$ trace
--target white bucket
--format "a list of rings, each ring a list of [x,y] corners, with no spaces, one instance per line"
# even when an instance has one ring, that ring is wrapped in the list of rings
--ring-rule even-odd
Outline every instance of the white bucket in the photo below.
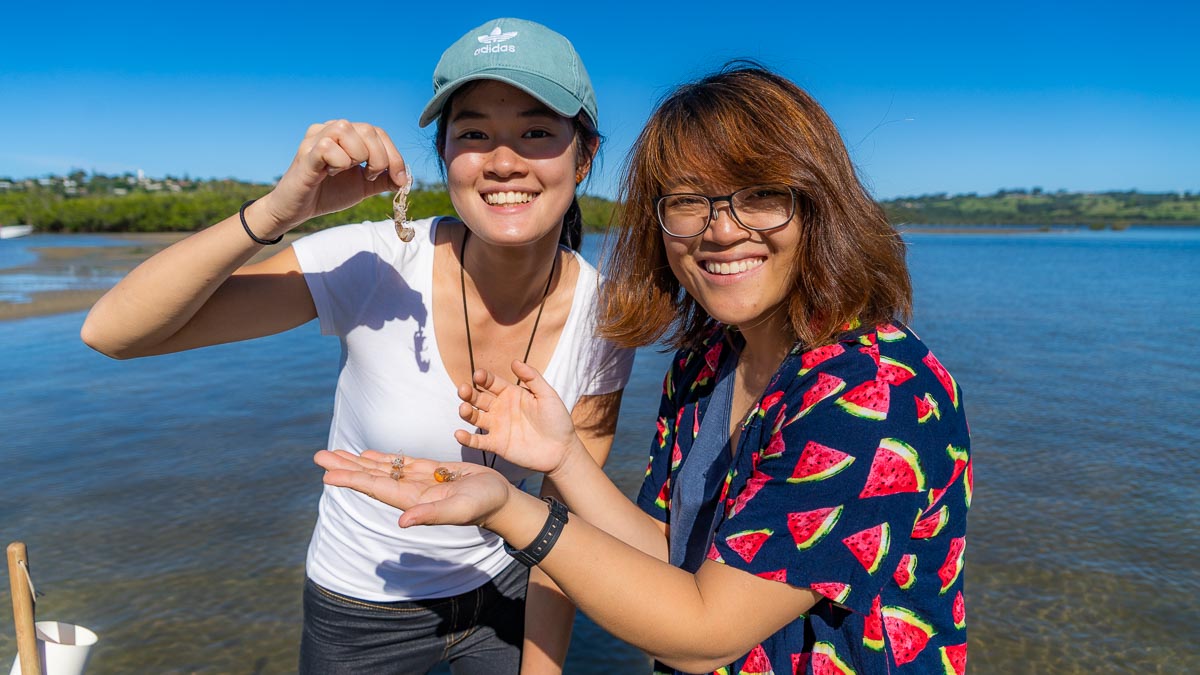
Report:
[[[35,626],[39,653],[43,675],[83,675],[91,648],[99,639],[94,632],[82,626],[54,621],[38,621]],[[22,672],[19,654],[13,665],[9,675],[18,675]]]

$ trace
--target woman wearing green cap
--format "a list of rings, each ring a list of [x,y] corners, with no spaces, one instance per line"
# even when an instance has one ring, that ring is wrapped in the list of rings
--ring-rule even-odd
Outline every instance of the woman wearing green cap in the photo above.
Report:
[[[545,373],[563,397],[596,462],[606,460],[633,354],[595,336],[597,273],[577,252],[582,223],[574,192],[589,170],[599,142],[595,96],[583,65],[569,41],[538,23],[500,18],[467,33],[444,53],[434,73],[434,95],[419,120],[422,126],[437,121],[437,147],[458,218],[433,218],[401,225],[386,221],[336,227],[299,240],[264,262],[245,265],[255,253],[304,221],[411,184],[404,160],[382,128],[339,120],[310,127],[292,163],[272,191],[234,215],[162,251],[138,267],[94,306],[81,332],[87,345],[116,358],[140,357],[271,335],[319,318],[322,333],[338,336],[343,349],[328,447],[358,453],[370,447],[397,454],[392,472],[405,474],[404,454],[487,465],[517,484],[533,472],[454,442],[456,384],[478,367],[505,374],[512,359],[528,361]],[[491,532],[473,527],[395,528],[400,512],[351,490],[325,486],[308,556],[301,672],[423,673],[447,660],[455,673],[517,673],[523,640],[532,642],[523,671],[560,667],[570,630],[570,606],[540,572],[533,577],[528,598],[529,632],[523,635],[527,574]]]

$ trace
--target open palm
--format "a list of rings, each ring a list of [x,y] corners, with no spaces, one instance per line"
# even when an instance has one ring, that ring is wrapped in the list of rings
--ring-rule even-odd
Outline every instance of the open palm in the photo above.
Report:
[[[397,478],[393,478],[393,460],[398,456],[370,450],[358,455],[342,450],[321,450],[314,457],[314,462],[326,470],[323,480],[326,484],[353,489],[374,499],[406,511],[399,520],[400,526],[444,524],[486,526],[488,519],[506,503],[511,484],[495,470],[477,464],[452,462],[440,463],[425,459],[404,457],[403,473]],[[434,478],[437,469],[445,469],[456,474],[453,481],[440,482]]]
[[[576,434],[570,415],[562,401],[537,370],[521,362],[512,363],[512,370],[521,380],[521,386],[507,382],[488,371],[477,371],[474,381],[477,386],[460,385],[458,393],[464,402],[459,409],[460,417],[487,433],[454,432],[456,440],[465,446],[494,453],[512,463],[533,470],[551,474],[560,467],[571,448],[581,443]]]

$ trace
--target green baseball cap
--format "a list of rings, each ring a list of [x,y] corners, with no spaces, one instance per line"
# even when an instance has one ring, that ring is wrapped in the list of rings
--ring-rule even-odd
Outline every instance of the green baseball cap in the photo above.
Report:
[[[563,36],[538,23],[514,18],[501,18],[490,21],[467,33],[445,51],[435,69],[433,79],[434,95],[422,112],[419,123],[422,128],[437,118],[453,93],[466,83],[481,80],[495,80],[509,84],[531,95],[560,115],[571,118],[584,110],[594,126],[597,122],[597,109],[595,95],[588,75],[580,58],[571,43]]]

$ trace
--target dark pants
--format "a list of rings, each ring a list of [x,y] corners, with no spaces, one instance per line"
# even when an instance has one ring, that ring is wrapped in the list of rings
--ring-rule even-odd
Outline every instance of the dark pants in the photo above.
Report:
[[[303,675],[330,674],[424,674],[440,662],[449,662],[453,675],[516,675],[519,671],[524,624],[524,601],[529,571],[516,561],[495,578],[475,590],[447,598],[385,603],[374,603],[342,596],[306,580],[303,602],[304,617],[299,669]]]

